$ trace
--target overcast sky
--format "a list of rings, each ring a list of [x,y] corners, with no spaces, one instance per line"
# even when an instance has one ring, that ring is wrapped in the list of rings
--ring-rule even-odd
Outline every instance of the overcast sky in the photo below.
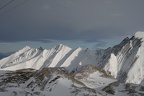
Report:
[[[12,0],[0,0],[0,47],[0,52],[7,52],[17,50],[27,45],[33,47],[42,46],[46,47],[50,47],[55,45],[59,43],[64,43],[71,47],[76,47],[80,46],[82,47],[101,48],[105,48],[109,46],[113,46],[115,44],[119,42],[125,37],[134,35],[135,32],[140,31],[144,31],[144,0],[15,0],[7,6],[3,8],[2,7]]]

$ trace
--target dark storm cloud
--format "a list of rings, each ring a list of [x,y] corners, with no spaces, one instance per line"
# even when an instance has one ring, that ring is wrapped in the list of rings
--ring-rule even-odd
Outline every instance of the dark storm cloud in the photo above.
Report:
[[[143,13],[144,5],[143,7],[144,1],[142,0],[31,0],[14,9],[3,15],[0,15],[0,41],[3,42],[7,42],[30,41],[35,41],[47,39],[60,40],[83,40],[89,42],[93,42],[98,41],[104,39],[116,38],[120,36],[128,35],[132,35],[137,31],[139,31],[144,30],[144,11]],[[24,0],[15,0],[13,3],[6,7],[1,10],[0,9],[0,13],[2,13],[12,8]],[[6,1],[4,2],[0,2],[0,6],[4,5]]]

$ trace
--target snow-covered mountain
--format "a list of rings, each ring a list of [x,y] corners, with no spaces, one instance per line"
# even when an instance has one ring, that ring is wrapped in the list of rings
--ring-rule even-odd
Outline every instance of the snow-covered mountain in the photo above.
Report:
[[[49,50],[41,48],[31,48],[27,46],[20,50],[7,57],[0,60],[0,68],[1,72],[7,76],[2,75],[1,78],[12,78],[8,74],[13,74],[17,76],[18,75],[17,70],[23,73],[23,70],[34,69],[28,73],[30,77],[25,77],[25,74],[21,81],[25,83],[16,84],[16,87],[20,88],[20,93],[24,89],[27,93],[29,89],[34,91],[29,91],[29,94],[33,94],[38,91],[38,95],[50,94],[50,96],[56,96],[56,90],[60,90],[59,87],[63,87],[68,92],[61,95],[62,96],[68,96],[64,94],[69,94],[73,92],[74,94],[69,96],[72,96],[79,94],[84,94],[82,96],[94,96],[91,94],[96,94],[99,96],[103,96],[112,92],[117,94],[116,96],[121,96],[124,94],[118,92],[122,90],[120,86],[126,86],[125,83],[141,84],[144,80],[144,60],[143,56],[144,52],[144,32],[137,32],[132,38],[127,37],[119,44],[113,47],[105,49],[97,50],[84,49],[80,48],[73,49],[65,45],[60,44]],[[5,84],[9,87],[10,86],[14,87],[15,85],[11,84],[10,80]],[[117,89],[113,92],[113,90],[108,90],[110,86],[111,89],[116,87]],[[88,90],[91,90],[89,95],[83,92],[88,92]],[[81,83],[75,86],[74,82]],[[117,83],[117,87],[114,82],[120,82],[122,83]],[[54,83],[47,83],[51,81],[52,79]],[[64,82],[69,82],[66,86]],[[140,91],[135,90],[137,94]],[[140,89],[140,85],[136,85]],[[6,90],[11,91],[7,87]],[[3,79],[0,81],[4,83]],[[0,88],[2,88],[5,86],[1,86]],[[125,92],[128,92],[127,88]],[[47,94],[46,90],[49,90]],[[75,89],[78,92],[74,92]],[[45,91],[46,93],[40,93]],[[40,78],[42,74],[42,79]],[[44,85],[40,85],[44,83],[45,81]],[[28,85],[31,86],[32,87],[28,87]],[[129,86],[134,86],[133,84]],[[41,86],[43,88],[41,91]],[[37,96],[36,94],[33,96]],[[20,95],[15,95],[18,96]]]

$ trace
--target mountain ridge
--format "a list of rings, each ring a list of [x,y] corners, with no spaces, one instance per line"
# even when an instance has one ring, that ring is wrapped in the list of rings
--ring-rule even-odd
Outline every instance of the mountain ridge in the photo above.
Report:
[[[143,57],[144,49],[144,43],[143,41],[144,33],[138,32],[134,36],[130,37],[126,37],[121,43],[110,48],[98,50],[84,49],[80,48],[80,47],[73,49],[65,45],[61,44],[52,48],[48,50],[41,47],[37,48],[31,48],[27,46],[20,50],[7,57],[0,60],[0,95],[5,96],[144,96],[144,61]]]
[[[97,50],[83,49],[79,47],[75,49],[73,49],[65,45],[61,44],[50,49],[49,50],[41,48],[31,48],[27,46],[17,52],[16,52],[8,57],[4,58],[5,59],[0,60],[0,70],[16,70],[30,68],[38,70],[41,69],[49,67],[63,67],[67,69],[70,72],[82,66],[88,65],[91,64],[103,69],[108,73],[119,80],[124,82],[131,83],[140,84],[140,83],[144,78],[144,74],[143,76],[144,69],[143,64],[144,66],[144,60],[142,59],[144,51],[144,42],[143,44],[144,33],[142,32],[138,32],[134,34],[136,35],[131,37],[132,38],[127,37],[119,44],[107,49]]]

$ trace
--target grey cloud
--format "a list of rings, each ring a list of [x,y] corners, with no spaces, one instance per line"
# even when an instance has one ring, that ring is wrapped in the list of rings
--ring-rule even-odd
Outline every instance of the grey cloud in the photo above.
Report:
[[[143,10],[144,8],[144,1],[140,0],[126,0],[128,1],[122,0],[68,0],[31,0],[9,12],[7,14],[1,15],[0,16],[0,41],[8,42],[27,41],[36,41],[44,39],[63,40],[81,40],[89,42],[93,42],[102,40],[103,39],[118,38],[116,37],[127,35],[131,35],[135,33],[133,32],[144,30],[144,18],[143,20],[144,14]],[[0,12],[4,11],[14,5],[12,5],[2,10],[0,10]],[[23,0],[15,0],[15,4]],[[2,6],[1,3],[0,6]]]

